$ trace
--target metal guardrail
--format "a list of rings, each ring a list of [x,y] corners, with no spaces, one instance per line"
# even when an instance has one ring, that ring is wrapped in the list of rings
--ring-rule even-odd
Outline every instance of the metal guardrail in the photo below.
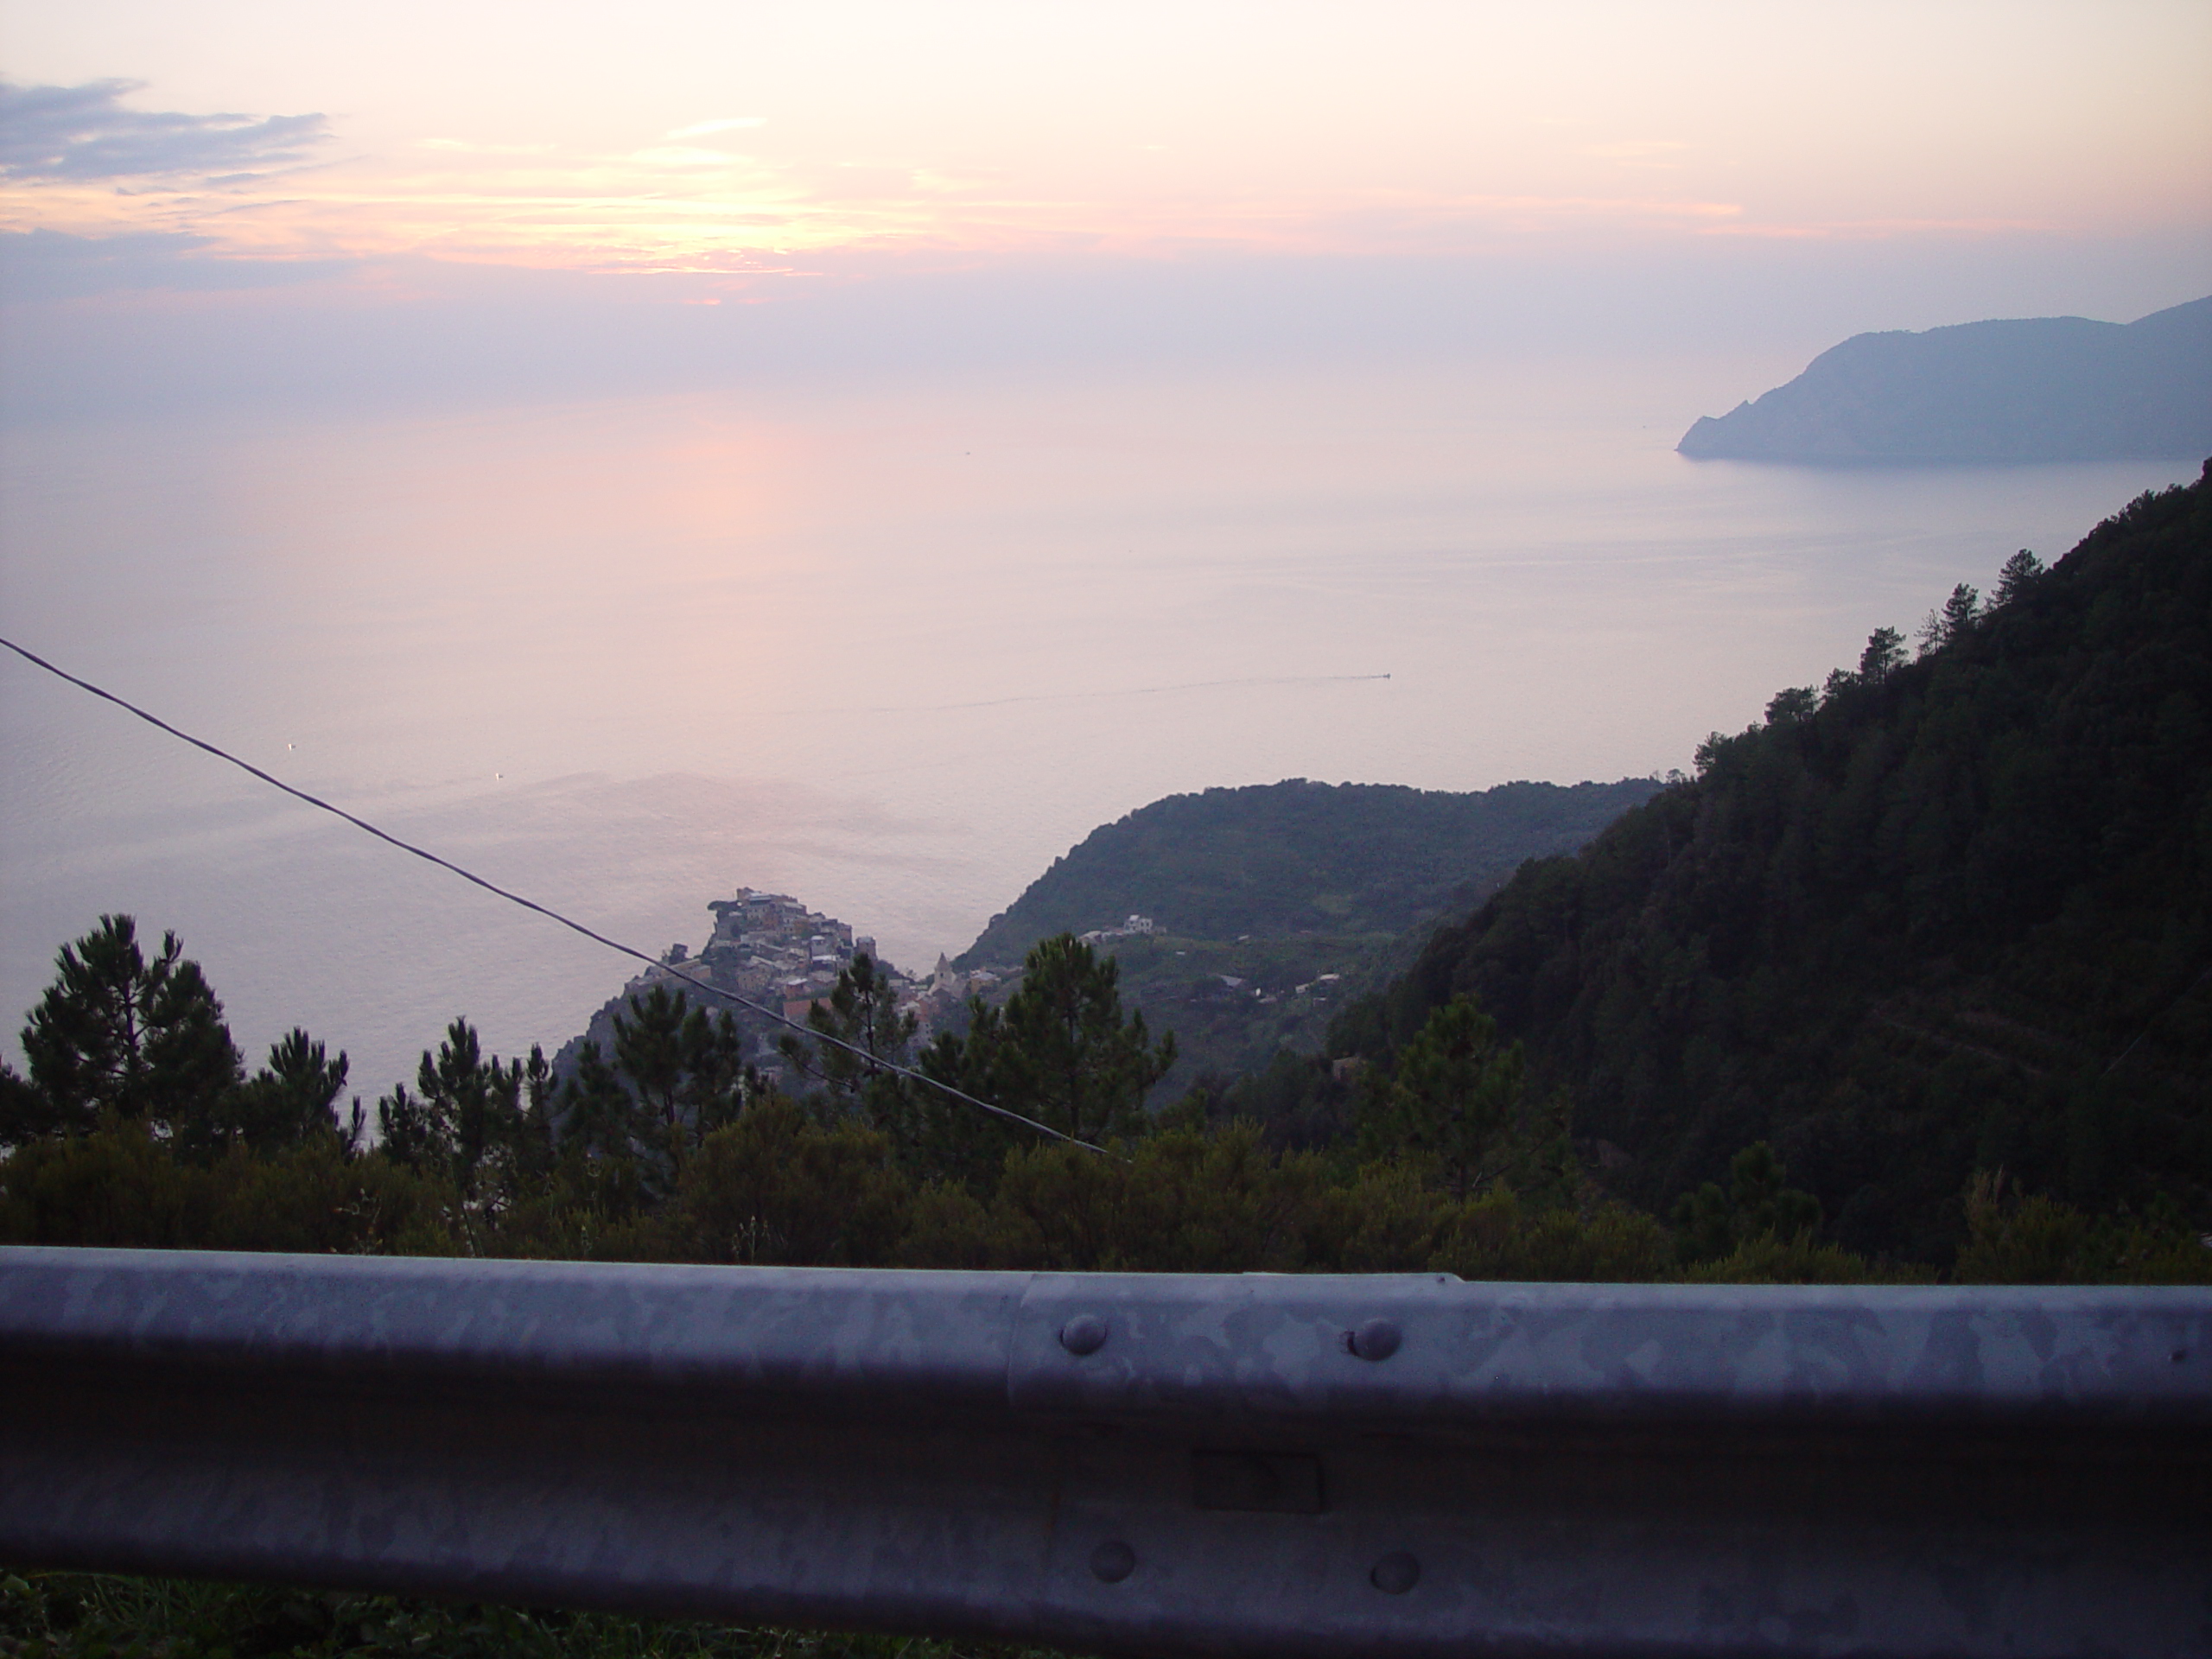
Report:
[[[0,1558],[18,1564],[245,1578],[680,1615],[975,1635],[1125,1653],[2212,1654],[2212,1294],[2199,1290],[1633,1287],[1469,1284],[1448,1277],[1052,1274],[667,1267],[16,1249],[0,1250]]]

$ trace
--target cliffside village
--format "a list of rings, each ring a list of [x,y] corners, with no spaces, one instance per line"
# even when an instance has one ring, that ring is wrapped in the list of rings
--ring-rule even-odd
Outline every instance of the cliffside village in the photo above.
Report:
[[[711,936],[695,958],[683,943],[673,944],[660,963],[632,979],[609,1007],[610,1012],[661,982],[677,991],[702,978],[711,984],[781,1012],[785,1020],[804,1022],[812,1004],[825,998],[857,955],[868,954],[893,986],[899,1012],[913,1014],[918,1022],[918,1047],[940,1029],[963,1026],[968,999],[979,994],[995,1000],[1019,982],[1020,971],[956,970],[942,954],[932,974],[919,979],[882,960],[872,937],[856,936],[851,925],[807,907],[792,896],[743,887],[731,899],[709,901],[715,920]],[[741,1023],[751,1027],[763,1076],[773,1083],[783,1065],[774,1042],[784,1029],[739,1013]]]
[[[659,962],[630,980],[555,1057],[556,1076],[569,1076],[585,1040],[612,1050],[613,1018],[627,1010],[629,1001],[662,984],[701,1003],[700,980],[803,1025],[812,1005],[825,1001],[857,955],[868,954],[893,986],[898,1009],[917,1020],[917,1051],[940,1031],[964,1032],[972,996],[1000,1003],[1021,981],[1019,966],[957,969],[943,954],[926,976],[912,976],[882,959],[873,938],[786,894],[741,887],[732,899],[709,901],[714,930],[696,957],[683,942],[672,944]],[[1179,1000],[1215,1007],[1247,1000],[1255,1007],[1271,1007],[1290,997],[1325,1005],[1338,989],[1341,976],[1330,971],[1276,993],[1237,976],[1212,972],[1180,988]],[[783,1081],[786,1063],[777,1044],[790,1028],[743,1009],[731,1009],[745,1039],[746,1058],[772,1086]],[[1117,941],[1161,937],[1154,919],[1133,913],[1119,926],[1085,931],[1080,940],[1107,952]]]

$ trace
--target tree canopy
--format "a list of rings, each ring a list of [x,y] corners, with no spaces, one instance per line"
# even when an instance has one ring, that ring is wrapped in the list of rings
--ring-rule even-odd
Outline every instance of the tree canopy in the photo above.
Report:
[[[206,1160],[235,1147],[268,1153],[332,1135],[357,1145],[364,1129],[359,1103],[343,1128],[334,1114],[350,1069],[344,1052],[330,1058],[324,1045],[297,1027],[271,1046],[267,1064],[247,1077],[216,993],[172,931],[150,958],[139,943],[135,918],[108,913],[91,931],[60,950],[54,977],[20,1033],[29,1076],[0,1066],[0,1147],[17,1147],[45,1135],[89,1134],[108,1121],[135,1123],[190,1156]]]
[[[1180,936],[1218,939],[1310,932],[1392,934],[1442,913],[1463,891],[1470,894],[1530,857],[1573,849],[1659,787],[1656,779],[1632,779],[1610,784],[1510,783],[1470,794],[1376,785],[1331,785],[1301,779],[1165,798],[1095,830],[1035,881],[962,955],[960,963],[1014,963],[1040,938],[1118,926],[1130,912],[1146,914]]]
[[[138,941],[133,917],[105,914],[95,929],[60,952],[55,980],[32,1011],[21,1035],[31,1078],[59,1128],[87,1128],[103,1110],[127,1119],[145,1119],[166,1134],[177,1134],[213,1112],[218,1099],[241,1079],[241,1060],[224,1019],[224,1011],[196,963],[184,957],[175,934],[165,934],[161,950],[149,960]]]
[[[1957,1196],[1975,1172],[2004,1169],[2031,1189],[2095,1211],[2141,1214],[2162,1198],[2212,1221],[2212,484],[2141,497],[2047,571],[2026,551],[2006,561],[1989,606],[1961,586],[1936,615],[1927,652],[1907,662],[1897,631],[1878,629],[1856,669],[1776,697],[1762,723],[1700,746],[1697,774],[1627,814],[1578,855],[1531,863],[1465,921],[1440,930],[1402,981],[1338,1020],[1332,1051],[1382,1058],[1411,1042],[1434,1009],[1471,993],[1526,1050],[1532,1084],[1571,1091],[1584,1143],[1613,1147],[1613,1189],[1653,1207],[1721,1179],[1740,1148],[1766,1141],[1828,1216],[1834,1236],[1851,1249],[1947,1261],[1969,1225]]]

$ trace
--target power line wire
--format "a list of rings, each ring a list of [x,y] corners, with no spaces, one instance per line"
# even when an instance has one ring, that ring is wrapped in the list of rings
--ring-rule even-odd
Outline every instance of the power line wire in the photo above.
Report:
[[[2108,1076],[2119,1068],[2174,1007],[2189,995],[2208,978],[2212,978],[2212,967],[2208,967],[2187,985],[2151,1020],[2124,1050],[2107,1066],[2101,1076]]]
[[[335,817],[394,848],[431,863],[505,900],[532,912],[610,950],[664,970],[698,989],[857,1057],[872,1067],[903,1077],[997,1117],[1090,1151],[1103,1154],[1104,1149],[1017,1113],[981,1099],[914,1069],[887,1061],[844,1040],[792,1020],[780,1013],[696,976],[632,946],[612,938],[551,908],[505,888],[426,849],[406,841],[329,802],[292,785],[214,744],[184,731],[124,698],[67,671],[10,640],[0,637],[0,645],[52,675],[123,709],[166,734],[235,766],[285,794]]]

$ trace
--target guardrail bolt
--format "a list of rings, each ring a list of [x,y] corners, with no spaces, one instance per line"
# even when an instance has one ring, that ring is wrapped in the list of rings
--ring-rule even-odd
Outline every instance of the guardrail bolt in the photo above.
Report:
[[[1113,1540],[1100,1543],[1090,1554],[1090,1566],[1094,1576],[1103,1582],[1117,1583],[1128,1578],[1134,1570],[1137,1560],[1132,1547],[1123,1541]]]
[[[1394,1595],[1402,1595],[1410,1591],[1418,1582],[1421,1573],[1420,1564],[1410,1553],[1395,1552],[1381,1558],[1370,1573],[1370,1581],[1379,1591]]]
[[[1398,1350],[1403,1338],[1397,1324],[1385,1319],[1374,1319],[1364,1323],[1353,1331],[1344,1332],[1340,1341],[1346,1351],[1363,1359],[1378,1362],[1388,1358]]]
[[[1060,1330],[1059,1339],[1065,1351],[1077,1357],[1088,1356],[1101,1348],[1108,1339],[1109,1329],[1104,1320],[1090,1314],[1081,1314],[1069,1320]]]

